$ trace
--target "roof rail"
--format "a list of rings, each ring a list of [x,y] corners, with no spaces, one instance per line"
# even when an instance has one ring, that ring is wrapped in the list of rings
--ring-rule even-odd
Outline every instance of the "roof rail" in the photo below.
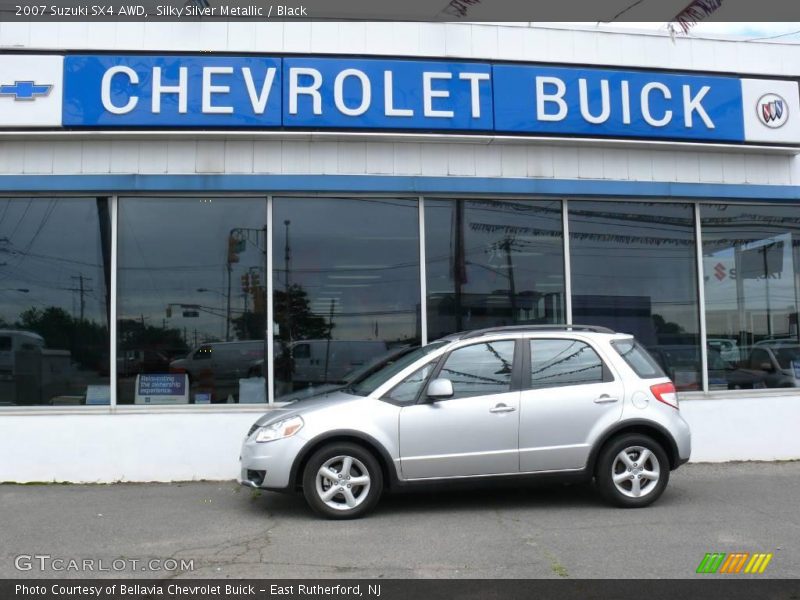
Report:
[[[479,337],[490,334],[510,332],[529,331],[585,331],[599,333],[613,334],[617,332],[602,326],[571,324],[538,324],[536,325],[525,325],[503,326],[482,329],[465,332],[457,338],[462,339],[470,339]]]

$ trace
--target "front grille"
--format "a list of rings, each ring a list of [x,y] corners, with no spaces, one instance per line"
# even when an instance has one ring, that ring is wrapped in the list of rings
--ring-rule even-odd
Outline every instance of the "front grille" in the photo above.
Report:
[[[256,423],[252,425],[248,432],[246,437],[249,438],[260,426]]]
[[[247,479],[256,485],[260,487],[263,483],[267,471],[259,470],[247,470]]]

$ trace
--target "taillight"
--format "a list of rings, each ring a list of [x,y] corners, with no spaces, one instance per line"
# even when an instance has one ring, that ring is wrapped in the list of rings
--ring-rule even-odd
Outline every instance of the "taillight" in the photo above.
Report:
[[[676,409],[679,409],[678,400],[675,387],[672,382],[663,383],[654,385],[649,389],[657,400],[670,406]]]

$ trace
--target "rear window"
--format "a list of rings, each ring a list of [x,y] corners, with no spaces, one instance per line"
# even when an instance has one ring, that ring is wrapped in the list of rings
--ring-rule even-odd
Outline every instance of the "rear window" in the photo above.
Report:
[[[614,348],[639,377],[645,379],[667,377],[662,369],[644,348],[637,342],[631,339],[611,341],[611,343]]]

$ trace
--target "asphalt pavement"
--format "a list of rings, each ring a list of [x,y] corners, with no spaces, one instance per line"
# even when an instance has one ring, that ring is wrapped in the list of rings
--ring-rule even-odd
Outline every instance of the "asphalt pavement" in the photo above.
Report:
[[[217,578],[651,578],[730,577],[734,575],[695,575],[695,571],[707,552],[761,552],[774,554],[762,577],[800,578],[800,462],[687,465],[673,473],[669,488],[654,506],[634,511],[604,506],[590,485],[569,485],[407,493],[385,496],[373,514],[356,521],[326,521],[313,516],[301,496],[254,492],[230,482],[200,482],[165,484],[67,485],[0,485],[0,578],[78,577]]]

